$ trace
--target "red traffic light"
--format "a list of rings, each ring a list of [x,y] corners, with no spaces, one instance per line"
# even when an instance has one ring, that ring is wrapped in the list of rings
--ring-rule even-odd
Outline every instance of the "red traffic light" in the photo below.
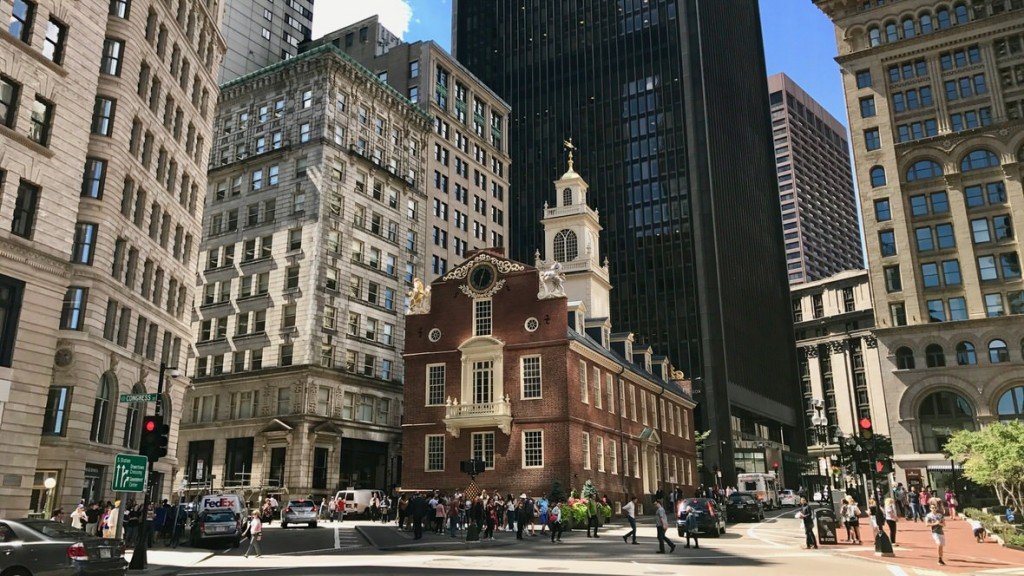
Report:
[[[157,426],[155,420],[147,420],[144,424],[144,428],[146,432],[153,432],[155,431]]]
[[[859,419],[859,425],[861,429],[866,430],[870,430],[872,427],[872,423],[870,419],[866,417]]]

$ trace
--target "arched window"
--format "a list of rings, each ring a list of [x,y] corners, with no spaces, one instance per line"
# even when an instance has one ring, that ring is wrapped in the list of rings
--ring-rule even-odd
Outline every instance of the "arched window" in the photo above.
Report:
[[[964,4],[959,4],[954,7],[955,20],[957,24],[965,24],[969,22],[969,14],[967,6]]]
[[[912,165],[907,171],[906,176],[906,180],[910,182],[939,177],[943,175],[943,169],[938,163],[931,160],[919,160]]]
[[[575,260],[578,254],[578,241],[575,232],[566,229],[558,232],[554,239],[554,257],[557,262],[566,262]]]
[[[928,34],[934,31],[934,27],[932,17],[930,14],[922,14],[919,18],[921,34]]]
[[[141,422],[146,407],[145,403],[130,403],[127,406],[124,432],[122,446],[128,448],[137,449],[140,436]],[[133,386],[132,391],[133,394],[145,394],[146,390],[143,384],[138,383]]]
[[[961,172],[966,172],[983,169],[991,167],[998,167],[1000,163],[998,156],[994,153],[985,149],[976,149],[967,154],[961,161]]]
[[[946,365],[944,351],[941,345],[935,344],[929,344],[926,349],[926,365],[930,368],[943,367]]]
[[[913,19],[908,17],[902,21],[903,36],[905,39],[912,38],[916,35],[916,28],[915,23]]]
[[[940,30],[948,28],[951,26],[951,18],[949,10],[945,8],[941,8],[936,11],[936,17],[937,25]]]
[[[899,41],[899,28],[896,22],[890,22],[885,25],[886,42],[891,43]]]
[[[902,347],[896,350],[896,359],[897,369],[905,370],[914,369],[915,367],[915,362],[913,352],[909,347]]]
[[[871,27],[868,31],[869,45],[872,47],[876,47],[881,45],[882,41],[881,32],[878,27]]]
[[[872,187],[878,187],[886,185],[886,177],[884,168],[880,166],[873,166],[870,171],[870,176]]]
[[[957,364],[962,366],[969,365],[977,365],[977,360],[976,351],[974,346],[971,342],[963,341],[956,345],[956,354]]]
[[[112,397],[117,388],[116,379],[110,372],[103,374],[99,383],[95,400],[92,424],[90,435],[90,440],[96,442],[109,443],[112,414]]]
[[[1024,420],[1024,386],[1018,386],[1009,390],[1000,397],[997,406],[997,413],[1000,420]]]
[[[989,343],[989,359],[992,364],[996,364],[1009,362],[1009,353],[1005,341],[996,338]]]
[[[572,190],[569,188],[565,188],[563,191],[563,206],[569,206],[573,204]]]
[[[947,391],[940,391],[931,394],[922,402],[918,414],[922,444],[920,452],[933,453],[941,452],[946,443],[955,431],[962,430],[976,430],[973,408],[968,401],[958,394]]]

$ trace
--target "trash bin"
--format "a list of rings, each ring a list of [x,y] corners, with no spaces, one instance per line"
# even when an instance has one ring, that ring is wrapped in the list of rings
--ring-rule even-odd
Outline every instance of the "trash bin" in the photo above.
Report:
[[[815,511],[815,521],[817,530],[818,542],[821,544],[827,544],[834,545],[838,544],[838,538],[837,534],[838,524],[835,513],[831,508],[820,508]]]

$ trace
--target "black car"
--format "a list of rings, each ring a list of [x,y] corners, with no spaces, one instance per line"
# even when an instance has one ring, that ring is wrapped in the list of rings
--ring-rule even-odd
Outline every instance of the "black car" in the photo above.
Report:
[[[764,510],[763,503],[752,494],[736,492],[732,494],[727,498],[726,505],[726,514],[729,521],[734,522],[745,520],[759,522],[764,520]]]
[[[696,531],[696,535],[716,537],[725,533],[725,512],[715,500],[704,498],[690,498],[676,502],[677,528],[680,537],[685,537],[685,518],[689,510],[693,510],[697,516],[698,527]]]
[[[36,519],[0,520],[0,574],[22,575],[71,576],[93,575],[98,576],[121,576],[126,573],[127,563],[124,558],[124,547],[119,541],[88,536],[84,532],[57,522]]]

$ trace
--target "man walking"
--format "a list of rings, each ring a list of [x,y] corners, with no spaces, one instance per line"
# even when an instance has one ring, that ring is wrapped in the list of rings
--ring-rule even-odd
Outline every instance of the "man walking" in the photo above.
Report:
[[[243,536],[249,536],[249,541],[248,548],[244,555],[247,558],[251,552],[255,549],[257,559],[262,556],[261,552],[260,543],[262,536],[262,524],[259,511],[253,511],[251,518]]]
[[[661,554],[665,553],[664,547],[666,543],[670,546],[670,553],[674,552],[675,546],[667,536],[668,524],[668,519],[662,503],[659,499],[655,501],[656,509],[656,522],[657,534],[659,545],[659,549],[657,553]]]
[[[622,508],[622,512],[626,513],[626,518],[629,523],[631,528],[630,532],[627,532],[623,537],[624,542],[628,542],[630,537],[632,537],[632,544],[637,544],[636,535],[636,525],[635,514],[637,498],[633,495],[629,500]]]
[[[408,508],[408,514],[412,516],[414,539],[417,540],[422,539],[423,533],[423,528],[422,523],[430,508],[428,503],[422,494],[418,494],[410,502]]]
[[[806,548],[809,549],[813,548],[818,549],[817,541],[813,529],[813,514],[806,498],[802,496],[800,500],[799,516],[803,523],[806,539]]]
[[[591,537],[591,530],[593,530],[593,538],[599,538],[598,531],[598,520],[597,515],[598,513],[595,498],[590,498],[587,505],[588,517],[587,537]]]

